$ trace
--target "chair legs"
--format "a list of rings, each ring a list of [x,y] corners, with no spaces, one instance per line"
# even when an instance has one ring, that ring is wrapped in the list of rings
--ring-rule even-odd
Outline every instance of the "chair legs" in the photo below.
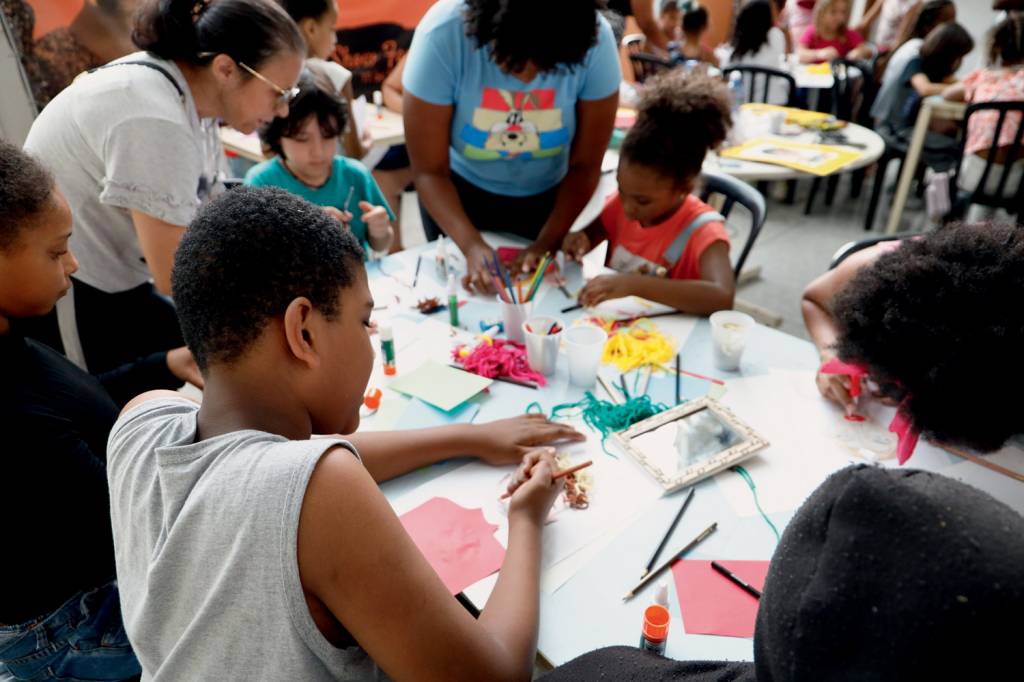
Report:
[[[878,203],[884,187],[887,167],[892,160],[900,158],[889,154],[883,154],[877,163],[874,180],[864,227],[865,231],[871,231],[873,226],[877,210]],[[902,167],[902,159],[899,159],[900,164]]]
[[[804,214],[808,215],[811,213],[814,201],[819,190],[821,182],[821,177],[815,177],[813,179],[804,210]]]

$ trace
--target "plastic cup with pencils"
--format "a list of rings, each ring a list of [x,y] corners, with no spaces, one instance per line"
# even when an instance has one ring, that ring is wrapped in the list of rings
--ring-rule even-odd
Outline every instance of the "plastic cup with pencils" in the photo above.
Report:
[[[555,373],[563,327],[561,321],[550,317],[533,317],[522,324],[522,330],[525,337],[528,363],[531,369],[549,377]]]

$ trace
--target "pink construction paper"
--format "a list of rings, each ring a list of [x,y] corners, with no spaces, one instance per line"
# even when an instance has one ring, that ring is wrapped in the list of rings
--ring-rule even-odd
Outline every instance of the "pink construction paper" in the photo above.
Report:
[[[400,517],[402,524],[419,549],[453,595],[461,592],[471,585],[497,571],[503,562],[505,551],[493,536],[498,527],[487,522],[480,508],[466,509],[445,498],[435,497]]]
[[[680,560],[673,565],[672,569],[685,632],[689,634],[701,634],[748,638],[753,638],[758,600],[712,568],[710,561],[698,560]],[[718,560],[718,562],[749,584],[759,590],[763,588],[769,565],[769,561],[742,561]]]

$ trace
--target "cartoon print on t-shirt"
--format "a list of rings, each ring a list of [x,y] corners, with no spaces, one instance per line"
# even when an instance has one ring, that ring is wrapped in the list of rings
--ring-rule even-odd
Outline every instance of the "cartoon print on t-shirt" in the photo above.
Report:
[[[483,88],[480,106],[473,111],[472,123],[463,126],[460,137],[465,144],[463,153],[467,159],[492,160],[518,158],[542,158],[560,155],[563,147],[569,140],[569,134],[562,121],[562,109],[554,107],[555,89],[541,89],[529,91],[512,91],[495,88]]]

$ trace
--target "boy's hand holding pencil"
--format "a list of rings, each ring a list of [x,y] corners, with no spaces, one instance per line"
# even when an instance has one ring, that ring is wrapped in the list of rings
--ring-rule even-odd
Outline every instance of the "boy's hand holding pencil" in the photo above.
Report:
[[[384,206],[375,206],[366,201],[359,201],[358,206],[362,212],[360,218],[367,228],[368,234],[371,240],[385,240],[389,239],[392,233],[392,228],[387,210]]]
[[[552,479],[556,468],[554,448],[546,447],[533,450],[525,455],[508,485],[505,497],[510,497],[509,510],[509,517],[524,515],[539,526],[544,523],[551,506],[564,487]]]
[[[562,246],[562,251],[566,253],[568,257],[577,262],[581,261],[584,255],[592,249],[592,245],[589,238],[583,230],[571,232],[564,238]]]

